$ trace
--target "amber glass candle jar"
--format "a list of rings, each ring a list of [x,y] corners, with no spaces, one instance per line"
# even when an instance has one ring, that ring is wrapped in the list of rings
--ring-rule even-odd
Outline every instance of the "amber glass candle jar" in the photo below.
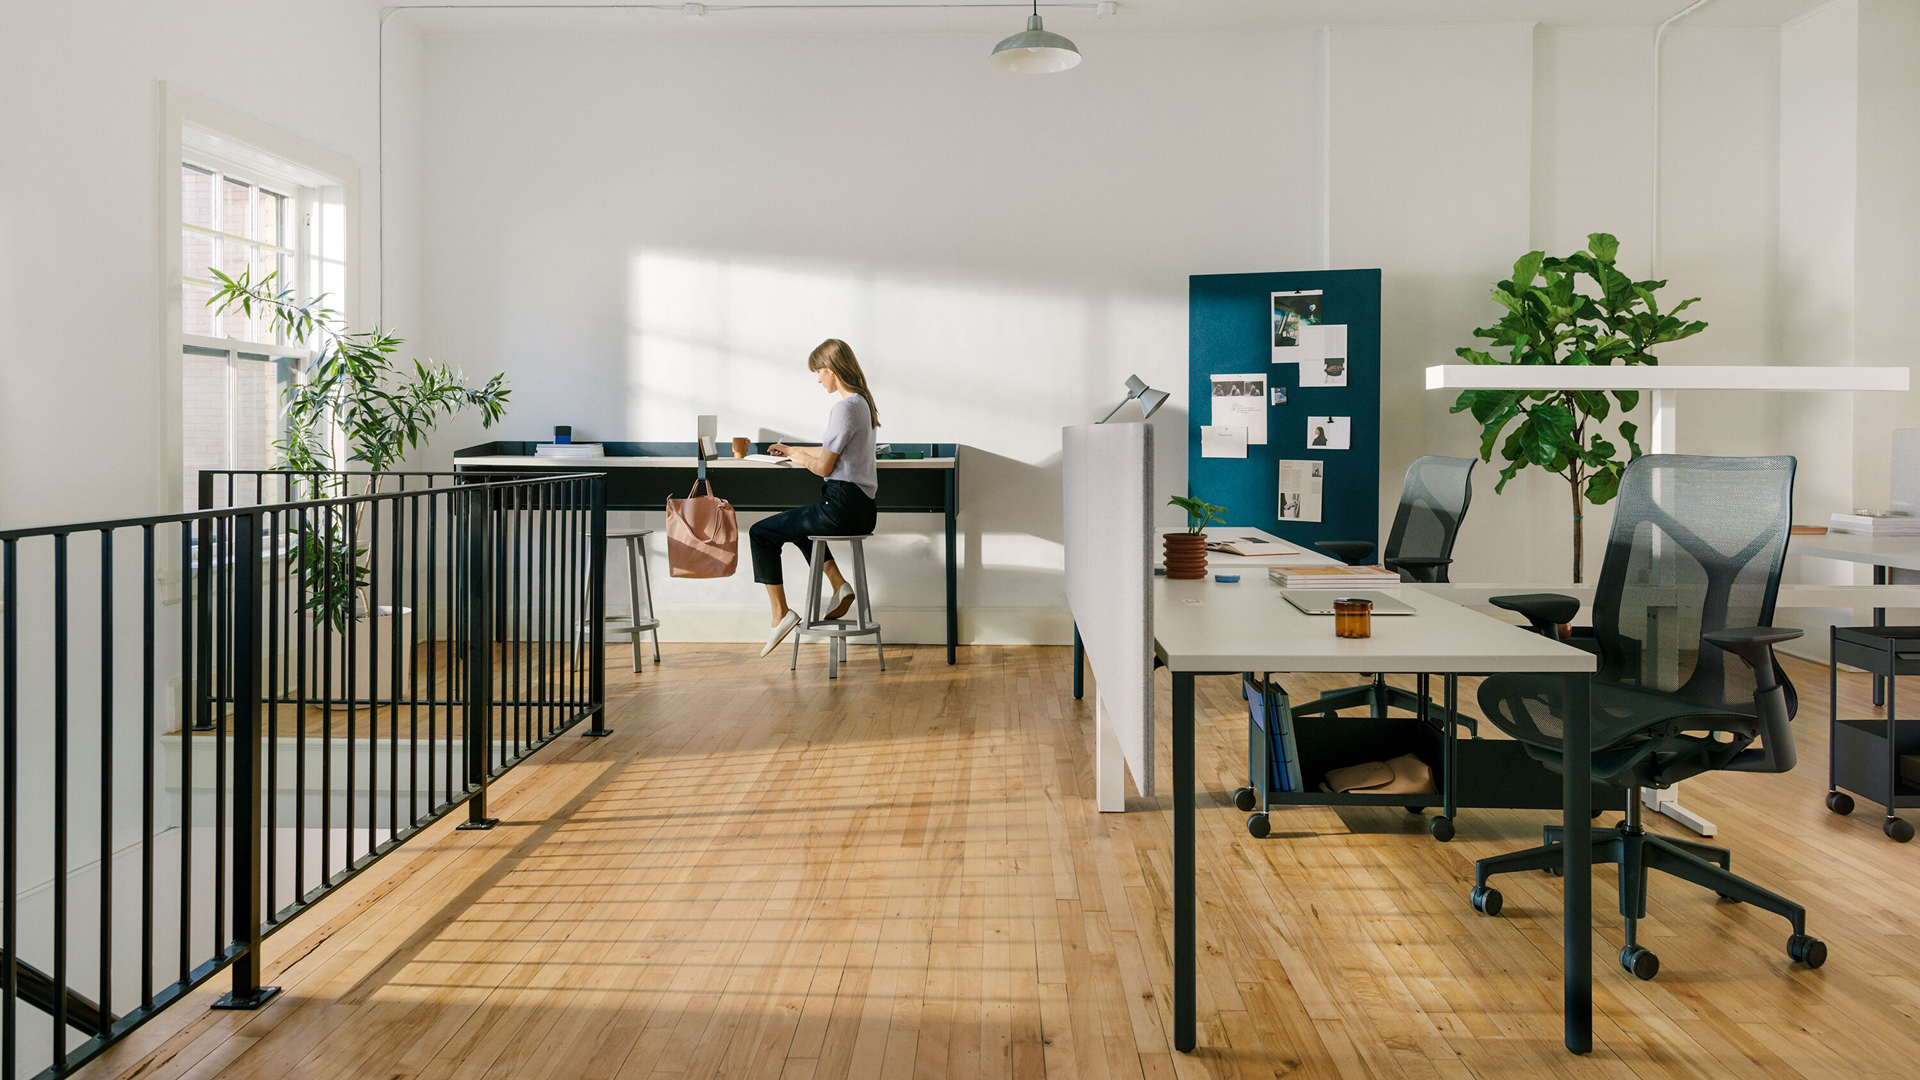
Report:
[[[1336,637],[1362,639],[1371,637],[1371,619],[1372,601],[1364,598],[1335,598],[1334,603]]]

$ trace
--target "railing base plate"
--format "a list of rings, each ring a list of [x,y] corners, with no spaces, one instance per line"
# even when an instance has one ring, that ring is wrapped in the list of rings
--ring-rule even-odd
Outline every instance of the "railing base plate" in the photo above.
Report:
[[[468,820],[455,827],[457,831],[490,830],[500,823],[498,818],[485,818],[477,820]]]
[[[259,987],[253,994],[243,997],[237,997],[232,993],[222,995],[209,1007],[216,1010],[236,1010],[249,1011],[258,1009],[281,992],[281,988],[277,986]]]
[[[596,729],[590,728],[582,733],[582,737],[604,737],[613,734],[613,730],[609,728]]]

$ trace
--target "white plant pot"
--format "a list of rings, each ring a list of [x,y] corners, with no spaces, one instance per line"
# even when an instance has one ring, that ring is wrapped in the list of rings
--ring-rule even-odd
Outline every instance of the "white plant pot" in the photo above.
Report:
[[[353,670],[352,697],[357,704],[373,699],[383,701],[392,698],[395,637],[400,639],[400,699],[406,699],[410,691],[410,677],[417,643],[412,609],[377,606],[371,619],[362,612],[353,624]],[[348,636],[343,630],[328,630],[331,641],[331,680],[324,680],[325,643],[317,638],[309,643],[309,686],[318,689],[324,685],[336,703],[347,699]]]

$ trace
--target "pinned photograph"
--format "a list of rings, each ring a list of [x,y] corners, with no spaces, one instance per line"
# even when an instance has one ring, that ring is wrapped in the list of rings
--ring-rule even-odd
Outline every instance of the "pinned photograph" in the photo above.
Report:
[[[1210,376],[1212,389],[1212,414],[1208,424],[1217,427],[1237,427],[1245,430],[1247,445],[1265,445],[1268,441],[1266,403],[1267,379],[1264,373],[1247,374],[1220,374]]]
[[[1320,353],[1318,360],[1302,360],[1299,365],[1299,385],[1303,387],[1314,386],[1346,386],[1348,373],[1346,325],[1341,324],[1320,324],[1303,327],[1302,348],[1307,351]]]
[[[1299,362],[1322,359],[1322,337],[1307,328],[1319,325],[1324,318],[1324,294],[1321,290],[1271,292],[1271,309],[1273,342],[1272,363]]]
[[[1336,450],[1350,450],[1351,432],[1351,418],[1344,416],[1314,416],[1307,419],[1307,445],[1309,449]]]
[[[1322,520],[1322,502],[1325,462],[1316,460],[1279,460],[1278,464],[1278,517],[1284,520],[1318,522]]]
[[[1288,392],[1287,388],[1275,386],[1270,389],[1271,399],[1272,406],[1283,406],[1288,404]]]

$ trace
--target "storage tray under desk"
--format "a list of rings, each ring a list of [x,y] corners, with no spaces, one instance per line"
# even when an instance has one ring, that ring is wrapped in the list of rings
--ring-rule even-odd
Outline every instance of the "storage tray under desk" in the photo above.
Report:
[[[1375,795],[1325,792],[1318,789],[1328,770],[1374,761],[1384,761],[1411,752],[1433,769],[1436,785],[1444,783],[1445,736],[1439,728],[1416,717],[1371,718],[1332,717],[1323,719],[1296,719],[1293,724],[1303,791],[1266,793],[1269,804],[1291,805],[1437,807],[1443,805],[1443,791],[1409,795]],[[1454,808],[1472,808],[1560,810],[1562,802],[1562,777],[1528,755],[1521,743],[1506,739],[1462,738],[1455,742]],[[1626,790],[1609,785],[1594,784],[1592,805],[1596,811],[1625,809]]]
[[[1920,786],[1900,777],[1888,799],[1889,767],[1885,719],[1842,719],[1832,724],[1832,747],[1834,778],[1838,786],[1891,808],[1920,807]],[[1895,754],[1899,756],[1920,755],[1920,719],[1900,719],[1895,721]]]

